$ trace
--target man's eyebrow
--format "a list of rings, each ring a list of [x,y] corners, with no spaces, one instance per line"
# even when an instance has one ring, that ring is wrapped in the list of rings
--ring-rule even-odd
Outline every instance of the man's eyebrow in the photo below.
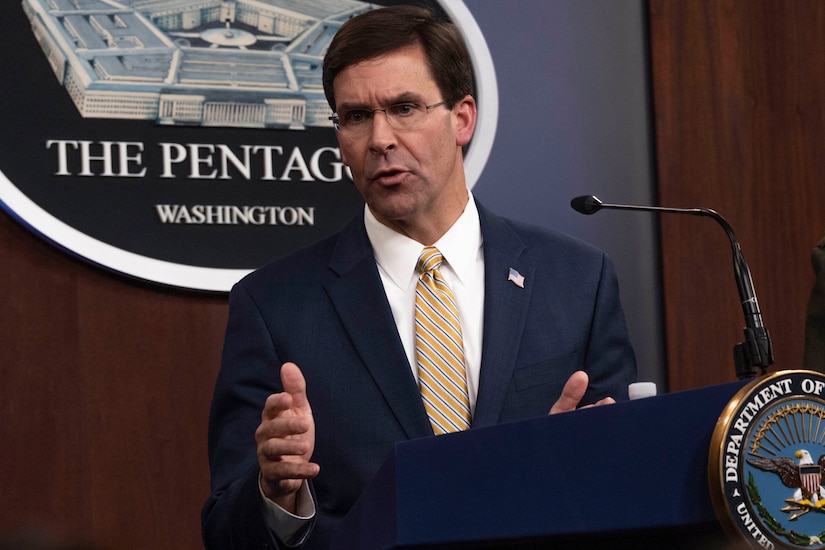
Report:
[[[395,104],[406,103],[419,103],[423,101],[421,95],[416,93],[410,92],[406,92],[397,96],[391,101],[387,104],[393,105]]]
[[[378,107],[358,102],[347,102],[341,103],[336,106],[338,112],[357,110],[371,110],[377,108],[383,108],[387,106],[408,103],[420,103],[424,101],[419,94],[412,92],[406,92],[401,94],[400,94],[389,100],[383,105]]]
[[[336,107],[338,112],[356,110],[369,110],[370,108],[368,105],[360,103],[339,103]]]

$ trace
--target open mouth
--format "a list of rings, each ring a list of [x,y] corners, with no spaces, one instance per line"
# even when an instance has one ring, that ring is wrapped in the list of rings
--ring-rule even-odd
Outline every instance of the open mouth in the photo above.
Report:
[[[387,170],[382,170],[375,173],[372,179],[377,182],[387,185],[390,185],[400,183],[401,179],[406,172],[399,169],[385,169]]]

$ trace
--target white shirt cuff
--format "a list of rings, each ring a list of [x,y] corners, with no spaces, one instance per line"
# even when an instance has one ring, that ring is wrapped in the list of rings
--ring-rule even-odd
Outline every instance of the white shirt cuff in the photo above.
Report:
[[[296,495],[296,514],[291,513],[266,497],[261,487],[261,476],[259,472],[259,490],[264,507],[264,514],[268,525],[280,540],[290,546],[297,546],[304,542],[311,521],[314,517],[316,512],[315,504],[309,489],[308,482],[304,480]]]

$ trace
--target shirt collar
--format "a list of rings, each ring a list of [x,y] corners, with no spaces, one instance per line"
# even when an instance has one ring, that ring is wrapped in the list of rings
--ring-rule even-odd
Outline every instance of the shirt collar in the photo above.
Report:
[[[372,246],[377,263],[385,273],[399,288],[406,289],[418,279],[415,270],[417,260],[424,246],[420,243],[391,229],[378,221],[366,205],[364,218],[367,234]],[[453,225],[434,245],[443,255],[446,261],[462,283],[466,282],[472,274],[482,241],[479,217],[474,199],[471,194],[462,214]]]

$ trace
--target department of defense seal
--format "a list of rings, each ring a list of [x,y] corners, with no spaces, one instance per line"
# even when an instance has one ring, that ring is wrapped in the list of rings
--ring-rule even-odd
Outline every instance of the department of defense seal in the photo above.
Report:
[[[716,514],[723,528],[732,536],[746,540],[753,548],[825,548],[825,489],[823,479],[825,462],[825,375],[810,371],[781,371],[758,379],[745,386],[733,397],[718,420],[711,441],[709,456],[709,472],[710,492]]]

